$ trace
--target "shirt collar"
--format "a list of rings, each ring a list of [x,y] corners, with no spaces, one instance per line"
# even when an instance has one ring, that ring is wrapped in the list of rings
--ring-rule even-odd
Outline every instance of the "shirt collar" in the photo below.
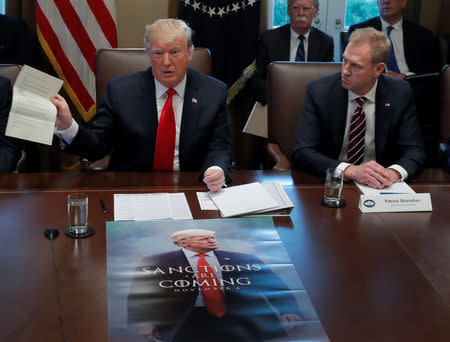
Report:
[[[194,257],[192,256],[197,256],[198,252],[192,251],[187,249],[183,247],[181,249],[185,254],[187,258]],[[203,254],[210,256],[214,256],[214,252],[212,251],[208,251],[210,252],[202,253]]]
[[[367,100],[371,102],[371,103],[375,103],[375,98],[377,85],[378,83],[378,79],[377,79],[373,87],[364,95],[358,95],[353,92],[349,90],[348,93],[349,102],[359,97],[361,97],[363,96],[367,98]]]
[[[155,85],[155,92],[156,98],[159,98],[164,95],[169,88],[168,88],[163,85],[155,78],[154,77]],[[178,95],[182,98],[184,98],[185,88],[186,87],[187,75],[185,74],[183,78],[179,84],[178,85],[174,87],[174,89]]]
[[[401,31],[402,29],[402,24],[403,18],[402,18],[396,23],[392,25],[391,25],[384,20],[380,17],[383,32],[386,32],[388,26],[392,26],[393,27],[395,31]]]
[[[291,26],[290,28],[291,36],[291,40],[294,41],[298,40],[298,38],[299,34],[295,32],[292,28]],[[305,38],[305,40],[309,40],[308,39],[310,33],[310,29],[304,34],[303,35]]]

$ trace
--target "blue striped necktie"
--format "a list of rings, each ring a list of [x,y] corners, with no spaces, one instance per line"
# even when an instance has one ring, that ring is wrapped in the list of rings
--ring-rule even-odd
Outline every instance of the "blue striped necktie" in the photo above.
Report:
[[[297,50],[296,55],[295,61],[305,61],[304,43],[304,41],[305,37],[303,35],[299,35],[298,38],[300,40],[299,45]]]
[[[387,63],[387,67],[388,71],[392,71],[396,73],[400,73],[400,72],[396,59],[394,49],[394,45],[391,38],[391,32],[393,29],[393,27],[392,26],[388,26],[387,29],[387,35],[391,43],[391,47],[389,59]]]

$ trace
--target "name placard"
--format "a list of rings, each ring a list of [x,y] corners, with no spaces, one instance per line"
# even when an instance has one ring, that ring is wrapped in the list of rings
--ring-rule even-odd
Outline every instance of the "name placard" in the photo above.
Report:
[[[429,193],[416,193],[412,194],[401,194],[379,195],[361,195],[358,206],[362,213],[377,212],[407,212],[428,211],[432,211],[432,207],[430,195]]]

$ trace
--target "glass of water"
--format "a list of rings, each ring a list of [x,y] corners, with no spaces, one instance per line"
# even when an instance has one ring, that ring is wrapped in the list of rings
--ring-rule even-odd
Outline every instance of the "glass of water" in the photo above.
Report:
[[[340,207],[346,204],[341,197],[342,190],[343,186],[343,171],[339,169],[334,168],[326,169],[325,190],[324,197],[322,201],[324,205],[335,207]]]
[[[67,196],[68,214],[68,229],[70,233],[76,236],[81,236],[85,235],[88,229],[88,197],[86,194],[78,193],[74,193]]]

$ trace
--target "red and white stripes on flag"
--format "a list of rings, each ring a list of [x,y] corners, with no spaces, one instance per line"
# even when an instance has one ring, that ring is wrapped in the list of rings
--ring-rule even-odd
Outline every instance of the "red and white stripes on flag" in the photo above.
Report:
[[[97,49],[117,47],[116,13],[115,0],[37,0],[36,8],[37,30],[40,43],[58,75],[64,82],[64,88],[86,122],[96,113],[95,94],[95,54]]]

